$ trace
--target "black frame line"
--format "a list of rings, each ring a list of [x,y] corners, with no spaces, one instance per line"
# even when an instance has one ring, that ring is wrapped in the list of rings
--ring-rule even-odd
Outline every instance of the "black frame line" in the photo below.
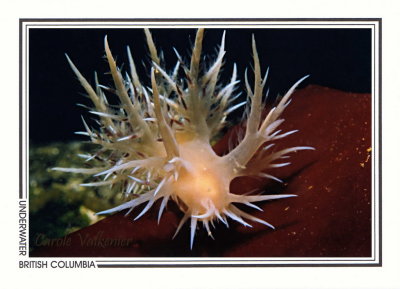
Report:
[[[230,22],[235,22],[239,25],[248,25],[254,27],[258,25],[264,26],[270,22],[277,22],[277,25],[285,25],[278,22],[296,22],[287,24],[291,26],[297,26],[316,25],[329,22],[339,22],[332,25],[340,25],[340,22],[357,22],[353,23],[342,23],[347,26],[353,25],[368,24],[365,22],[376,22],[371,24],[378,34],[378,39],[375,39],[376,34],[372,34],[374,47],[373,62],[378,64],[372,72],[372,78],[375,88],[378,79],[377,95],[371,100],[374,111],[379,115],[372,120],[373,125],[372,130],[373,136],[377,135],[372,145],[378,144],[379,148],[376,152],[377,162],[374,162],[374,167],[378,166],[377,170],[373,168],[372,176],[378,183],[372,188],[373,192],[376,186],[379,191],[375,200],[376,205],[371,208],[373,215],[377,208],[380,214],[375,214],[374,223],[371,224],[371,230],[376,227],[376,222],[379,221],[379,230],[375,233],[374,242],[379,241],[378,252],[376,252],[376,243],[372,250],[373,260],[360,260],[355,263],[338,263],[342,258],[326,258],[331,260],[318,259],[319,262],[337,262],[320,264],[316,263],[300,263],[303,261],[287,261],[297,263],[282,263],[286,260],[276,260],[281,263],[272,264],[252,263],[250,262],[271,262],[275,260],[263,260],[240,258],[233,260],[228,258],[224,261],[201,258],[194,260],[186,260],[182,257],[178,260],[156,260],[157,258],[146,258],[142,261],[132,260],[111,260],[95,260],[99,258],[90,258],[96,261],[97,268],[173,268],[208,267],[382,267],[382,261],[382,133],[382,18],[138,18],[134,19],[128,18],[19,18],[19,25],[19,200],[28,200],[28,182],[29,174],[23,166],[24,162],[24,141],[23,128],[28,131],[28,119],[26,114],[24,124],[23,119],[24,103],[27,115],[28,107],[27,99],[22,96],[28,92],[23,91],[24,72],[25,74],[25,88],[28,81],[28,69],[24,70],[23,59],[27,60],[28,48],[24,53],[23,40],[24,28],[26,37],[28,28],[25,22],[34,22],[30,26],[40,26],[34,23],[48,23],[55,22],[51,25],[57,26],[57,22],[69,22],[73,26],[77,26],[78,22],[85,23],[80,25],[98,25],[98,22],[108,23],[129,22],[124,25],[132,25],[136,23],[140,26],[147,24],[174,26],[174,24],[191,26],[190,22],[198,22],[192,26],[197,26],[203,23],[209,25],[235,25]],[[24,192],[23,170],[27,172]],[[137,262],[130,264],[109,264],[117,262]],[[363,262],[376,262],[378,258],[378,263],[360,263]],[[315,22],[299,24],[298,22]],[[69,24],[59,24],[65,27]],[[237,262],[246,262],[241,265]],[[224,263],[211,263],[213,262],[226,262]],[[378,107],[373,107],[376,102]],[[378,134],[374,133],[378,128]],[[376,53],[379,59],[375,58]],[[82,257],[83,260],[89,257]],[[376,80],[376,71],[378,75]],[[28,166],[28,160],[25,161]]]

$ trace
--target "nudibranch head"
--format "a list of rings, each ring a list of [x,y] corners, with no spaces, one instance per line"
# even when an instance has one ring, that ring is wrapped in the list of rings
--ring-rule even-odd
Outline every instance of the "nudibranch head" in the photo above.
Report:
[[[229,186],[233,178],[250,175],[282,181],[266,172],[270,169],[287,165],[278,161],[290,153],[314,148],[305,146],[297,146],[275,151],[271,149],[273,142],[296,131],[282,132],[278,128],[283,121],[280,116],[289,103],[291,94],[305,77],[296,82],[266,116],[262,118],[264,88],[267,76],[262,77],[259,59],[254,38],[251,43],[254,60],[254,86],[250,85],[246,75],[245,79],[248,101],[233,104],[238,95],[235,91],[238,82],[235,65],[229,83],[221,85],[218,80],[225,52],[224,32],[216,60],[205,69],[201,64],[201,54],[204,29],[198,29],[190,61],[187,65],[176,51],[177,62],[173,71],[169,74],[163,65],[162,54],[158,53],[149,30],[144,29],[152,62],[149,87],[145,86],[139,77],[129,47],[128,52],[130,72],[123,76],[112,55],[106,37],[105,42],[105,52],[114,84],[113,88],[100,85],[96,79],[95,87],[91,86],[67,56],[67,60],[95,106],[90,112],[99,117],[100,127],[96,130],[90,128],[84,120],[85,131],[79,133],[87,136],[101,148],[85,158],[88,165],[93,159],[100,160],[102,165],[89,168],[53,168],[62,171],[95,175],[96,181],[81,185],[88,186],[123,184],[123,192],[130,200],[114,208],[98,213],[105,214],[128,209],[127,215],[140,204],[146,203],[144,209],[136,216],[135,221],[147,212],[157,200],[162,199],[158,216],[159,221],[169,199],[175,201],[184,214],[176,230],[175,236],[186,221],[190,218],[190,247],[192,248],[198,221],[202,222],[211,237],[210,225],[219,220],[228,226],[228,217],[246,226],[251,226],[247,220],[261,223],[273,228],[271,224],[239,209],[235,204],[243,204],[258,209],[254,202],[291,197],[296,195],[238,195],[230,193]],[[243,139],[230,151],[222,156],[215,154],[210,142],[226,125],[226,115],[248,103],[249,107]],[[110,93],[116,94],[120,101],[120,106],[110,105],[107,98]]]

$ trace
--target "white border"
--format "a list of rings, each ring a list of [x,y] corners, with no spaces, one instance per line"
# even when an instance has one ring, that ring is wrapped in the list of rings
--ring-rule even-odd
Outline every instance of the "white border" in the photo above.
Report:
[[[380,228],[379,216],[380,212],[379,163],[379,138],[379,90],[380,86],[379,63],[379,23],[368,19],[364,21],[340,20],[327,21],[321,20],[308,20],[256,21],[219,21],[188,21],[184,22],[160,21],[99,21],[84,20],[80,21],[50,21],[43,18],[43,22],[37,21],[24,21],[22,27],[22,101],[22,143],[22,168],[23,196],[29,196],[27,182],[29,175],[29,144],[28,140],[29,130],[29,111],[28,107],[29,101],[29,55],[28,51],[29,43],[29,29],[52,28],[138,28],[144,27],[155,28],[192,28],[196,27],[231,28],[249,28],[253,27],[278,29],[283,28],[323,28],[327,29],[342,28],[370,28],[372,33],[372,76],[372,88],[371,92],[372,102],[372,158],[372,197],[371,201],[372,213],[372,256],[368,258],[196,258],[90,258],[96,261],[97,265],[104,266],[163,267],[186,266],[190,267],[205,266],[298,266],[348,266],[379,265],[381,257],[379,248],[380,244],[379,236]]]

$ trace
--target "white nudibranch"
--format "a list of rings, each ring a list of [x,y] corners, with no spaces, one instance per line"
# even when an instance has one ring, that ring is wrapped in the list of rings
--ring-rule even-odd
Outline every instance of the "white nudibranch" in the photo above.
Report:
[[[204,29],[198,29],[191,57],[190,63],[185,63],[177,52],[177,62],[172,73],[167,73],[162,60],[162,54],[158,53],[149,30],[144,30],[152,62],[150,87],[145,86],[139,78],[129,47],[127,49],[130,72],[123,75],[112,55],[105,36],[105,52],[114,84],[114,89],[98,84],[97,75],[94,89],[67,56],[69,64],[94,105],[90,113],[99,116],[100,128],[93,131],[83,119],[85,131],[79,133],[90,137],[91,142],[101,147],[93,155],[85,155],[87,165],[94,158],[103,162],[100,167],[84,168],[53,168],[60,171],[94,175],[96,181],[81,185],[96,186],[123,184],[123,194],[133,199],[113,208],[97,214],[107,214],[128,209],[127,215],[140,204],[147,203],[135,220],[144,215],[157,200],[161,199],[158,217],[159,221],[168,201],[175,201],[184,214],[176,230],[175,236],[186,221],[190,219],[190,247],[192,248],[198,221],[202,223],[212,238],[210,227],[218,220],[228,226],[228,218],[250,227],[248,220],[274,228],[271,224],[239,209],[235,204],[242,204],[261,210],[254,202],[271,200],[297,196],[290,194],[258,195],[238,195],[230,193],[229,186],[233,178],[249,175],[268,178],[281,182],[281,180],[264,172],[269,169],[289,165],[279,161],[294,151],[314,149],[307,146],[297,146],[275,151],[270,149],[275,141],[295,132],[277,130],[284,120],[279,118],[290,101],[290,97],[295,89],[308,75],[296,82],[266,116],[262,118],[264,88],[268,72],[262,77],[254,35],[252,41],[252,50],[254,61],[254,84],[251,88],[246,75],[245,82],[249,103],[244,135],[238,144],[225,155],[220,156],[215,153],[210,143],[226,124],[227,114],[247,103],[232,104],[237,96],[235,90],[238,83],[235,64],[229,84],[223,85],[217,82],[223,65],[225,32],[223,36],[216,59],[208,68],[203,68],[201,54]],[[109,104],[105,92],[114,92],[121,102],[118,107]]]

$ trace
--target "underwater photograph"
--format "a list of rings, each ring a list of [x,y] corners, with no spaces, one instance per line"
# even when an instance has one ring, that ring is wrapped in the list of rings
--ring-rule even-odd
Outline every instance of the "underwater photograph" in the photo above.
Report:
[[[144,257],[339,258],[363,258],[373,256],[373,163],[374,101],[371,97],[373,85],[373,42],[371,29],[356,27],[270,27],[259,25],[240,27],[220,24],[206,27],[193,25],[160,28],[148,26],[86,28],[82,26],[29,28],[27,69],[29,89],[27,104],[29,162],[29,257]]]

